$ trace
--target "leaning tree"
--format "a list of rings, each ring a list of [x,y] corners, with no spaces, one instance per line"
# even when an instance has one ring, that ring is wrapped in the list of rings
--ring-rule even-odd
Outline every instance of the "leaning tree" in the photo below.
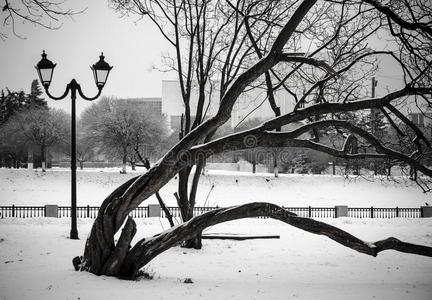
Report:
[[[126,1],[110,0],[116,10],[125,14],[137,14],[141,18],[146,18],[153,23],[172,48],[172,53],[164,56],[164,70],[177,73],[181,97],[185,109],[181,117],[179,137],[180,140],[204,121],[210,110],[221,100],[228,88],[240,73],[252,66],[257,58],[261,59],[287,18],[298,1],[284,2],[279,1],[243,0],[234,3],[226,0],[206,1],[174,1],[166,0],[144,1]],[[298,98],[289,83],[295,82],[297,90],[302,87],[301,81],[309,80],[294,72],[282,77],[275,68],[265,72],[252,84],[243,90],[241,102],[258,101],[268,103],[276,116],[280,116],[281,111],[275,99],[275,93],[282,89],[291,95],[298,103]],[[178,174],[178,191],[176,197],[183,222],[192,219],[201,172],[207,160],[204,156],[193,164],[181,169]],[[313,17],[308,17],[307,26],[297,33],[295,38],[286,43],[291,54],[300,54],[298,50],[299,40],[312,40],[323,35],[317,29],[334,18],[335,10],[332,6],[323,8],[322,5],[313,9]],[[347,46],[363,38],[364,27],[370,23],[369,19],[359,18],[355,23],[355,32],[347,38],[339,34],[340,30],[346,23],[337,24],[333,37],[320,46],[321,50],[331,43],[345,45],[340,48],[340,54],[334,60],[334,64],[347,59],[345,52],[350,51],[352,56],[358,53]],[[198,232],[196,236],[182,243],[183,247],[201,248],[201,236]],[[278,172],[277,159],[278,149],[272,149],[273,161],[276,177]],[[214,129],[205,136],[204,142],[210,141],[216,134]],[[376,25],[368,31],[375,32]],[[342,16],[347,15],[343,9]]]
[[[230,151],[260,147],[299,147],[311,149],[345,160],[364,159],[395,162],[411,166],[418,171],[417,184],[428,191],[432,170],[425,164],[423,153],[432,146],[426,136],[407,116],[400,103],[412,99],[429,104],[431,100],[432,27],[430,18],[432,7],[427,1],[388,2],[387,6],[376,0],[354,1],[330,1],[305,0],[290,2],[285,24],[268,22],[273,32],[255,46],[257,32],[246,28],[244,39],[248,38],[257,62],[251,63],[248,55],[248,63],[242,65],[225,89],[221,89],[221,97],[217,112],[191,129],[154,165],[143,175],[130,179],[115,190],[104,200],[86,242],[83,255],[73,258],[74,268],[97,274],[131,279],[135,277],[140,269],[158,255],[183,241],[193,238],[208,226],[242,218],[262,216],[273,218],[311,233],[327,236],[342,245],[362,253],[375,256],[380,252],[389,249],[432,257],[432,248],[404,242],[394,238],[373,242],[365,242],[338,228],[312,219],[299,217],[274,204],[266,203],[253,203],[218,209],[192,218],[186,222],[152,237],[130,244],[138,228],[129,213],[160,189],[177,174],[214,154]],[[235,103],[244,91],[251,88],[260,79],[267,86],[283,88],[290,91],[297,102],[293,110],[270,119],[257,127],[212,140],[207,138],[230,119]],[[370,98],[362,97],[362,80],[355,77],[357,72],[351,72],[356,65],[374,66],[373,58],[382,55],[390,56],[399,66],[405,85],[382,96]],[[371,109],[380,109],[402,140],[407,141],[407,130],[412,132],[409,147],[391,146],[346,116]],[[269,20],[249,9],[245,10],[228,1],[218,1],[225,11],[228,5],[243,23],[246,18],[249,24]],[[365,44],[378,31],[387,33],[386,38],[391,41],[391,50]],[[320,132],[331,132],[345,141],[338,147],[320,140]],[[302,46],[297,40],[304,34],[310,38],[308,51],[298,51]],[[328,12],[327,21],[315,23],[311,13]],[[263,1],[242,1],[251,7],[267,11]],[[139,9],[145,8],[142,1],[115,1],[125,5],[136,4]],[[174,17],[183,16],[185,4],[174,11]],[[300,122],[301,126],[290,130],[284,130],[284,126]],[[163,8],[180,5],[176,0],[169,0]],[[281,6],[273,13],[278,14],[287,2],[277,1]],[[359,145],[367,145],[366,151],[358,152]],[[310,30],[316,31],[319,35],[307,35]],[[113,237],[122,228],[118,241]],[[147,3],[158,5],[159,1],[148,1]],[[368,21],[363,26],[359,19]],[[359,34],[355,40],[352,33]],[[286,72],[286,65],[292,67]],[[297,81],[300,88],[294,87]],[[337,25],[333,31],[332,23]]]

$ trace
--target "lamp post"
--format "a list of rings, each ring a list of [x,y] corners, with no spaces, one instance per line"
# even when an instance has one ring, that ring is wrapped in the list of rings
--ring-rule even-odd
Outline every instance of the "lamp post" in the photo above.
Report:
[[[66,87],[65,92],[59,97],[55,97],[49,93],[49,87],[51,83],[54,69],[56,65],[52,61],[48,60],[45,51],[43,51],[42,58],[35,67],[38,73],[41,82],[48,97],[54,100],[62,100],[71,92],[71,163],[71,224],[70,239],[79,239],[78,235],[76,213],[76,104],[75,106],[77,92],[84,99],[88,101],[94,100],[99,97],[108,77],[109,73],[112,68],[104,59],[103,53],[101,54],[98,62],[90,67],[93,73],[98,92],[95,97],[86,97],[83,93],[80,86],[75,79],[72,79],[70,83]]]

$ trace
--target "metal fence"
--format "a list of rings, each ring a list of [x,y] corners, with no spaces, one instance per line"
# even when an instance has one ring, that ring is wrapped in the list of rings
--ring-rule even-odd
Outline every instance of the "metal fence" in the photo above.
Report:
[[[45,211],[45,207],[43,206],[36,207],[32,206],[17,206],[13,205],[11,206],[0,206],[0,212],[1,218],[12,217],[20,218],[39,217],[44,217],[46,213]]]
[[[333,207],[314,207],[308,206],[310,207],[282,207],[285,209],[296,214],[301,217],[318,218],[331,218],[335,217],[335,208]]]
[[[418,218],[422,217],[422,208],[401,208],[397,207],[393,208],[361,207],[348,207],[347,217],[354,218]],[[0,206],[0,218],[23,218],[46,217],[46,206],[13,206]],[[317,218],[336,218],[336,207],[310,207],[282,207],[285,209],[302,217]],[[81,206],[77,208],[77,218],[96,218],[99,208],[95,206]],[[129,214],[134,218],[145,218],[149,217],[149,211],[148,207],[138,207]],[[66,206],[59,206],[57,212],[57,218],[70,217],[71,208]],[[194,207],[193,212],[194,216],[219,208],[220,207]],[[168,207],[169,211],[174,218],[181,218],[181,213],[179,207]],[[159,217],[167,217],[162,209]]]
[[[348,207],[348,217],[355,218],[398,218],[396,217],[405,218],[418,218],[422,217],[421,212],[421,208],[398,208],[400,207],[392,208],[378,208],[374,207],[366,208],[354,208]]]

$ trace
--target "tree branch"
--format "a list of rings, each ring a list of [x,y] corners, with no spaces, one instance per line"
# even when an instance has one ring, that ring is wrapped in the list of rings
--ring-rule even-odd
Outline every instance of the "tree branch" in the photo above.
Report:
[[[397,14],[389,7],[376,0],[364,0],[364,2],[368,3],[374,7],[379,11],[388,17],[396,23],[403,28],[410,30],[420,30],[432,37],[432,28],[429,23],[414,22],[412,23],[407,21],[403,19]]]
[[[276,56],[279,61],[288,62],[301,63],[311,65],[323,69],[328,73],[334,76],[338,76],[340,74],[334,70],[331,66],[324,61],[315,59],[311,57],[304,57],[295,55],[291,55],[286,53],[283,53]]]
[[[385,240],[374,242],[365,242],[352,235],[347,232],[328,224],[308,218],[299,217],[274,204],[273,203],[253,203],[214,210],[195,217],[189,221],[168,230],[150,238],[139,241],[129,252],[120,271],[120,277],[133,278],[139,269],[144,266],[157,256],[166,250],[176,245],[181,241],[189,239],[208,227],[225,222],[244,218],[261,217],[267,217],[282,221],[287,224],[308,232],[319,235],[323,235],[346,247],[362,253],[376,257],[379,252],[392,249],[398,251],[432,257],[432,248],[427,246],[423,246],[402,242],[394,238],[390,238]]]

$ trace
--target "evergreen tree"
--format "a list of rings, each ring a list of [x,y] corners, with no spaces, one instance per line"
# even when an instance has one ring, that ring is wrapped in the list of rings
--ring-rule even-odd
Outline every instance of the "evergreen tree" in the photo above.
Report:
[[[3,90],[1,95],[0,110],[0,125],[4,124],[9,118],[24,107],[27,102],[27,95],[23,91],[15,92],[11,92],[8,88],[6,96]]]
[[[38,81],[36,79],[32,81],[30,94],[28,96],[28,106],[32,107],[34,106],[48,108],[47,103],[45,99],[40,97],[43,93]]]

